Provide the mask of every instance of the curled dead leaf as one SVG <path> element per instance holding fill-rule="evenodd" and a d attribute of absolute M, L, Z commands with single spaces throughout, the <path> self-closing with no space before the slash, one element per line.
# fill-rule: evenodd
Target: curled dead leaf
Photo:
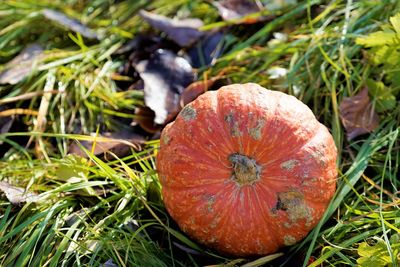
<path fill-rule="evenodd" d="M 379 118 L 372 105 L 369 98 L 368 93 L 368 89 L 366 88 L 354 96 L 344 98 L 340 104 L 339 108 L 341 120 L 346 130 L 347 139 L 351 140 L 360 135 L 371 132 L 377 128 L 379 124 Z"/>
<path fill-rule="evenodd" d="M 100 38 L 97 33 L 92 30 L 78 21 L 69 17 L 62 13 L 58 11 L 50 9 L 45 9 L 41 12 L 46 18 L 55 22 L 71 30 L 79 33 L 83 36 L 90 39 L 100 39 Z"/>
<path fill-rule="evenodd" d="M 154 119 L 155 115 L 154 111 L 147 107 L 139 107 L 135 109 L 135 117 L 134 122 L 131 124 L 134 125 L 138 124 L 141 128 L 147 132 L 152 134 L 156 133 L 162 129 L 162 126 L 154 123 Z"/>
<path fill-rule="evenodd" d="M 221 54 L 223 49 L 224 39 L 224 34 L 220 32 L 209 32 L 200 40 L 192 47 L 188 51 L 188 55 L 191 60 L 191 64 L 194 68 L 198 68 L 214 64 L 216 60 Z"/>
<path fill-rule="evenodd" d="M 183 92 L 180 98 L 180 107 L 182 108 L 189 103 L 193 101 L 199 96 L 209 90 L 209 88 L 213 86 L 216 81 L 220 80 L 223 76 L 224 72 L 221 72 L 218 76 L 210 78 L 211 79 L 197 81 L 190 84 Z"/>
<path fill-rule="evenodd" d="M 215 82 L 214 78 L 210 80 L 202 81 L 198 81 L 194 82 L 187 87 L 183 93 L 180 98 L 180 105 L 182 109 L 185 105 L 186 105 L 194 100 L 199 96 L 207 91 L 208 89 Z"/>
<path fill-rule="evenodd" d="M 40 197 L 36 194 L 31 192 L 26 191 L 24 188 L 14 186 L 6 182 L 2 181 L 0 181 L 0 191 L 5 195 L 9 202 L 13 204 L 14 205 L 19 205 L 23 203 L 30 202 L 36 202 L 38 201 Z"/>
<path fill-rule="evenodd" d="M 230 20 L 235 20 L 240 19 L 249 15 L 253 13 L 260 12 L 263 8 L 261 4 L 257 3 L 257 1 L 247 0 L 224 0 L 220 1 L 216 1 L 212 4 L 217 8 L 219 13 L 223 20 L 229 21 Z M 245 24 L 250 24 L 258 22 L 260 18 L 248 18 L 239 22 Z"/>
<path fill-rule="evenodd" d="M 36 44 L 31 44 L 21 51 L 20 54 L 8 63 L 6 64 L 5 69 L 0 75 L 0 84 L 16 84 L 20 82 L 24 79 L 29 76 L 37 63 L 44 58 L 43 49 L 40 45 Z"/>
<path fill-rule="evenodd" d="M 137 71 L 144 82 L 144 99 L 146 106 L 155 112 L 154 122 L 155 124 L 162 125 L 175 116 L 180 111 L 179 103 L 181 94 L 188 85 L 192 83 L 195 77 L 192 68 L 186 59 L 177 55 L 170 51 L 159 48 L 149 60 L 140 61 L 136 66 Z"/>
<path fill-rule="evenodd" d="M 141 145 L 145 142 L 144 137 L 136 133 L 130 131 L 124 130 L 119 131 L 121 132 L 113 132 L 115 133 L 107 132 L 93 137 L 93 141 L 81 141 L 81 145 L 88 150 L 93 152 L 94 155 L 99 155 L 104 154 L 109 151 L 120 157 L 126 156 L 130 149 L 139 150 Z M 86 153 L 83 151 L 77 143 L 72 143 L 69 148 L 69 153 L 78 155 L 82 157 L 87 157 Z"/>
<path fill-rule="evenodd" d="M 186 47 L 191 45 L 204 35 L 204 33 L 198 29 L 203 26 L 203 22 L 199 19 L 191 18 L 179 20 L 177 19 L 171 19 L 161 15 L 155 14 L 142 10 L 139 13 L 142 18 L 146 21 L 153 27 L 157 29 L 166 33 L 171 40 L 175 42 L 182 47 Z"/>

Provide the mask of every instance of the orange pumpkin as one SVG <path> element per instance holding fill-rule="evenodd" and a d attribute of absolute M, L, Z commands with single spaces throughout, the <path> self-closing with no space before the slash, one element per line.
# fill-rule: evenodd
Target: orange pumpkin
<path fill-rule="evenodd" d="M 304 238 L 311 229 L 318 223 L 335 191 L 337 174 L 336 165 L 337 151 L 332 137 L 326 127 L 318 122 L 310 109 L 295 97 L 279 92 L 268 90 L 256 84 L 249 83 L 225 86 L 217 91 L 207 92 L 185 107 L 180 113 L 174 122 L 167 125 L 161 136 L 161 145 L 157 158 L 157 167 L 162 187 L 163 199 L 167 210 L 183 231 L 199 242 L 224 254 L 239 256 L 264 255 L 275 252 L 281 247 L 291 245 Z"/>

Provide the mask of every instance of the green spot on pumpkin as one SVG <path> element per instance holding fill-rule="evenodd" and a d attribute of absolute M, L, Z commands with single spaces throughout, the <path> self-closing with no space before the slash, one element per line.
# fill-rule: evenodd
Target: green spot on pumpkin
<path fill-rule="evenodd" d="M 296 243 L 296 241 L 295 237 L 294 237 L 290 235 L 285 235 L 284 238 L 284 243 L 286 246 L 290 246 Z"/>
<path fill-rule="evenodd" d="M 230 113 L 224 117 L 224 119 L 228 124 L 230 128 L 230 132 L 232 137 L 239 137 L 243 135 L 244 134 L 240 131 L 238 122 L 237 121 L 236 122 L 232 113 Z"/>
<path fill-rule="evenodd" d="M 188 106 L 184 107 L 180 114 L 180 116 L 182 116 L 185 121 L 189 121 L 194 120 L 197 116 L 197 111 L 193 108 L 191 106 Z"/>
<path fill-rule="evenodd" d="M 248 130 L 248 134 L 254 139 L 256 140 L 260 140 L 261 138 L 261 133 L 263 128 L 265 124 L 265 121 L 261 119 L 257 121 L 257 125 L 253 128 L 249 128 Z"/>
<path fill-rule="evenodd" d="M 306 220 L 305 226 L 310 227 L 313 220 L 312 213 L 312 209 L 305 204 L 304 200 L 304 196 L 300 192 L 294 191 L 287 192 L 282 192 L 278 194 L 278 199 L 276 207 L 274 210 L 281 210 L 285 211 L 288 215 L 289 219 L 291 223 L 296 223 L 300 220 Z"/>
<path fill-rule="evenodd" d="M 298 160 L 290 160 L 283 162 L 280 166 L 282 169 L 287 170 L 291 170 L 298 164 Z"/>

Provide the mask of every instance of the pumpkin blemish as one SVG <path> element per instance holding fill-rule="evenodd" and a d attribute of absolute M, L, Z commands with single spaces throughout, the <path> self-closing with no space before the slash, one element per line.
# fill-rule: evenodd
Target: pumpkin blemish
<path fill-rule="evenodd" d="M 184 107 L 180 114 L 184 119 L 185 121 L 189 121 L 194 120 L 197 116 L 197 111 L 193 108 L 189 106 L 185 106 L 187 107 Z"/>
<path fill-rule="evenodd" d="M 289 235 L 285 235 L 284 238 L 284 243 L 287 247 L 288 246 L 292 245 L 296 243 L 296 240 L 293 236 Z"/>
<path fill-rule="evenodd" d="M 283 225 L 285 226 L 283 227 L 290 228 L 291 226 L 291 224 L 287 222 L 286 221 Z"/>
<path fill-rule="evenodd" d="M 207 204 L 207 211 L 209 212 L 213 212 L 214 208 L 213 210 L 213 206 L 215 202 L 215 198 L 214 196 L 210 196 L 207 201 L 206 206 Z"/>
<path fill-rule="evenodd" d="M 261 133 L 263 128 L 265 124 L 265 121 L 261 119 L 257 121 L 257 125 L 253 128 L 249 128 L 248 131 L 249 135 L 254 139 L 256 140 L 260 140 L 261 138 Z"/>
<path fill-rule="evenodd" d="M 284 162 L 279 166 L 283 169 L 287 170 L 291 170 L 298 164 L 298 160 L 289 160 Z"/>
<path fill-rule="evenodd" d="M 234 120 L 234 117 L 232 113 L 230 113 L 224 117 L 224 119 L 228 124 L 230 128 L 230 132 L 232 137 L 238 137 L 243 135 L 244 134 L 240 131 L 238 122 Z"/>
<path fill-rule="evenodd" d="M 162 138 L 163 143 L 168 145 L 170 143 L 171 139 L 169 135 L 165 134 L 164 134 Z"/>
<path fill-rule="evenodd" d="M 294 191 L 290 191 L 288 192 L 283 192 L 278 194 L 278 199 L 277 203 L 276 210 L 282 210 L 287 212 L 290 221 L 293 223 L 297 222 L 299 220 L 306 219 L 306 224 L 310 225 L 313 219 L 311 210 L 304 202 L 303 196 L 300 192 Z"/>

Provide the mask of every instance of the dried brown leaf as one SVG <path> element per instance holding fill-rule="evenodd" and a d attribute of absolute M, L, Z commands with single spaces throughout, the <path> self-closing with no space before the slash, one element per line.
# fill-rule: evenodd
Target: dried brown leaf
<path fill-rule="evenodd" d="M 154 119 L 155 115 L 154 111 L 147 107 L 139 107 L 135 109 L 135 118 L 133 124 L 132 122 L 133 125 L 138 124 L 143 129 L 147 132 L 152 134 L 156 133 L 162 129 L 162 125 L 158 125 L 154 123 Z"/>
<path fill-rule="evenodd" d="M 209 32 L 203 37 L 192 47 L 187 51 L 189 56 L 191 60 L 191 64 L 194 68 L 198 68 L 214 64 L 216 60 L 221 54 L 223 50 L 224 38 L 224 34 L 220 32 Z"/>
<path fill-rule="evenodd" d="M 199 38 L 203 36 L 203 32 L 198 29 L 203 26 L 203 22 L 199 19 L 191 18 L 179 20 L 177 19 L 171 19 L 161 15 L 155 14 L 142 10 L 139 13 L 142 18 L 146 21 L 153 27 L 157 29 L 166 33 L 171 40 L 175 42 L 179 45 L 183 47 L 189 46 L 196 42 Z"/>
<path fill-rule="evenodd" d="M 122 131 L 113 133 L 109 132 L 103 133 L 95 138 L 93 138 L 97 141 L 82 141 L 81 145 L 88 150 L 93 152 L 94 155 L 99 155 L 104 154 L 109 151 L 112 152 L 119 157 L 123 157 L 128 153 L 130 149 L 134 149 L 138 150 L 145 141 L 144 137 L 131 131 L 123 130 Z M 75 143 L 72 143 L 69 148 L 69 153 L 78 155 L 82 157 L 87 157 L 86 153 Z M 128 142 L 131 145 L 127 145 Z"/>
<path fill-rule="evenodd" d="M 221 78 L 222 77 L 218 76 L 212 78 L 208 80 L 197 81 L 192 83 L 185 89 L 180 98 L 180 105 L 182 108 L 189 103 L 193 101 L 199 96 L 207 91 L 215 82 Z"/>
<path fill-rule="evenodd" d="M 344 98 L 340 104 L 339 108 L 341 120 L 346 130 L 347 134 L 347 139 L 351 140 L 360 135 L 371 132 L 377 128 L 379 124 L 379 118 L 372 105 L 369 98 L 368 93 L 368 89 L 366 88 L 354 96 Z"/>
<path fill-rule="evenodd" d="M 219 13 L 223 20 L 236 20 L 256 12 L 259 12 L 263 9 L 255 1 L 249 0 L 223 0 L 214 2 L 214 6 L 218 9 Z M 240 22 L 246 24 L 250 24 L 254 23 L 258 21 L 258 19 L 252 19 L 248 19 Z"/>
<path fill-rule="evenodd" d="M 0 191 L 5 195 L 9 202 L 13 204 L 14 205 L 19 205 L 23 203 L 30 202 L 36 202 L 38 201 L 40 197 L 36 194 L 31 192 L 27 192 L 24 188 L 16 187 L 6 182 L 1 181 L 0 184 Z"/>
<path fill-rule="evenodd" d="M 0 84 L 16 84 L 18 83 L 30 75 L 36 63 L 38 63 L 44 57 L 43 50 L 41 46 L 37 44 L 31 44 L 20 52 L 21 53 L 8 63 L 7 63 L 4 71 L 0 75 Z"/>
<path fill-rule="evenodd" d="M 41 12 L 46 18 L 55 22 L 71 30 L 79 33 L 83 36 L 90 39 L 100 39 L 100 36 L 94 31 L 89 28 L 78 21 L 69 17 L 62 13 L 58 11 L 50 9 L 45 9 Z"/>
<path fill-rule="evenodd" d="M 180 108 L 179 103 L 181 94 L 187 86 L 193 82 L 194 78 L 194 74 L 192 68 L 186 59 L 183 58 L 168 50 L 159 49 L 149 60 L 143 60 L 136 65 L 136 69 L 140 76 L 144 82 L 144 99 L 146 106 L 155 112 L 154 123 L 156 124 L 163 125 L 175 116 L 179 112 Z"/>

